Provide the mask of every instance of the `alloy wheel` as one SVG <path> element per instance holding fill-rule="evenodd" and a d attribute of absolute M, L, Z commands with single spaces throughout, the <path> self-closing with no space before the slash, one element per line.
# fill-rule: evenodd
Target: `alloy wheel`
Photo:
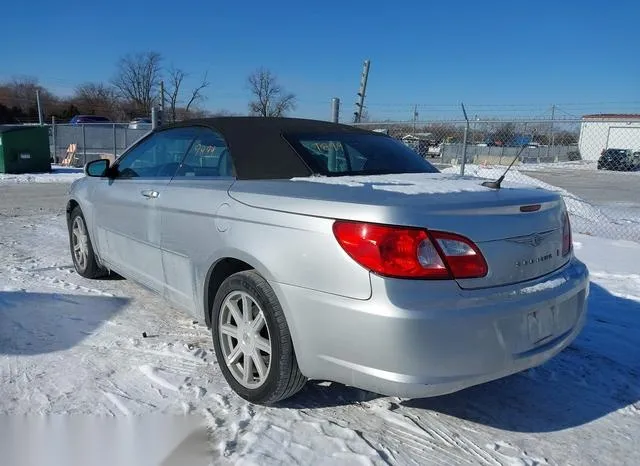
<path fill-rule="evenodd" d="M 85 224 L 81 216 L 76 216 L 73 222 L 72 229 L 72 244 L 74 257 L 77 265 L 81 270 L 85 270 L 87 266 L 88 262 L 89 249 L 88 248 L 88 238 Z"/>
<path fill-rule="evenodd" d="M 255 389 L 263 385 L 267 379 L 271 365 L 272 346 L 271 339 L 263 311 L 257 302 L 247 293 L 243 291 L 234 291 L 229 294 L 223 302 L 219 316 L 218 331 L 223 357 L 226 364 L 236 381 L 246 388 Z"/>

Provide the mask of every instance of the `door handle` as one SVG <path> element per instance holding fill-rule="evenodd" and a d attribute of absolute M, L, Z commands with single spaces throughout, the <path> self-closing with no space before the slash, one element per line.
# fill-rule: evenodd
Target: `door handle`
<path fill-rule="evenodd" d="M 154 199 L 158 197 L 159 196 L 159 192 L 152 190 L 142 190 L 141 193 L 142 196 L 149 199 Z"/>

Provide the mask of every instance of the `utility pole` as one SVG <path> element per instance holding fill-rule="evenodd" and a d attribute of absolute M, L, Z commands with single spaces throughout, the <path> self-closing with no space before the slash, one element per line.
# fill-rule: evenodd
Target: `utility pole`
<path fill-rule="evenodd" d="M 357 95 L 359 96 L 359 102 L 356 103 L 356 109 L 354 113 L 354 123 L 361 123 L 362 114 L 364 107 L 365 96 L 370 64 L 370 60 L 366 59 L 364 62 L 363 73 L 362 73 L 359 91 Z"/>
<path fill-rule="evenodd" d="M 37 110 L 38 111 L 39 123 L 41 125 L 43 125 L 43 115 L 40 98 L 40 90 L 36 89 Z"/>
<path fill-rule="evenodd" d="M 472 143 L 475 143 L 476 141 L 476 129 L 479 118 L 477 114 L 475 114 L 474 118 L 474 122 L 472 134 Z"/>
<path fill-rule="evenodd" d="M 340 99 L 336 97 L 332 98 L 332 122 L 337 123 L 339 122 L 339 115 Z"/>
<path fill-rule="evenodd" d="M 547 159 L 550 155 L 550 150 L 554 143 L 554 124 L 555 110 L 556 106 L 552 104 L 551 121 L 549 140 L 547 146 Z"/>
<path fill-rule="evenodd" d="M 469 130 L 469 120 L 463 103 L 461 103 L 462 110 L 464 115 L 465 121 L 466 122 L 463 137 L 463 145 L 462 162 L 460 171 L 460 175 L 464 177 L 465 171 L 466 162 L 467 148 L 467 142 Z"/>
<path fill-rule="evenodd" d="M 160 82 L 160 90 L 161 98 L 160 109 L 164 114 L 165 106 L 165 97 L 164 82 L 162 79 Z"/>
<path fill-rule="evenodd" d="M 417 121 L 418 116 L 417 105 L 414 105 L 413 116 L 413 132 L 415 135 L 416 131 L 416 127 Z"/>

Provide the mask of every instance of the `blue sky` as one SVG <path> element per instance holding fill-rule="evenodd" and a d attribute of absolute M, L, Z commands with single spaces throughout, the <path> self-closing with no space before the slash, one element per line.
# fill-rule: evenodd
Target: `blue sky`
<path fill-rule="evenodd" d="M 421 118 L 459 118 L 459 102 L 464 101 L 471 116 L 549 116 L 550 105 L 557 104 L 559 117 L 594 112 L 640 112 L 640 73 L 638 20 L 640 13 L 639 1 L 463 1 L 306 1 L 158 1 L 152 2 L 112 0 L 99 2 L 32 0 L 25 2 L 7 2 L 2 8 L 2 28 L 0 80 L 28 74 L 59 94 L 70 94 L 79 82 L 110 80 L 119 57 L 127 53 L 152 49 L 161 53 L 166 61 L 193 74 L 193 82 L 207 70 L 211 83 L 205 107 L 246 113 L 249 96 L 245 77 L 259 65 L 271 69 L 284 87 L 298 95 L 297 117 L 329 118 L 331 97 L 342 98 L 341 121 L 351 119 L 364 59 L 371 59 L 366 105 L 372 118 L 411 119 L 413 104 L 417 104 Z"/>

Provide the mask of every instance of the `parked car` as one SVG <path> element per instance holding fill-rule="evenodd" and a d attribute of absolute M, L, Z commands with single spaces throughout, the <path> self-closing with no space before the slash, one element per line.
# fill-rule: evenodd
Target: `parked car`
<path fill-rule="evenodd" d="M 111 124 L 113 122 L 108 117 L 95 115 L 76 115 L 70 120 L 70 124 L 75 125 L 88 124 L 92 124 L 107 123 Z"/>
<path fill-rule="evenodd" d="M 629 171 L 640 171 L 640 152 L 633 152 L 629 149 L 619 149 L 611 148 L 602 150 L 601 156 L 598 160 L 597 167 L 600 170 Z"/>
<path fill-rule="evenodd" d="M 559 194 L 541 189 L 504 186 L 498 189 L 481 186 L 481 180 L 444 174 L 405 145 L 386 135 L 342 124 L 291 118 L 223 117 L 171 124 L 153 131 L 129 148 L 112 166 L 107 159 L 87 163 L 84 177 L 72 183 L 66 207 L 71 255 L 76 272 L 91 279 L 114 272 L 152 289 L 211 328 L 216 357 L 225 379 L 238 395 L 255 403 L 270 404 L 296 394 L 308 379 L 331 380 L 388 396 L 425 397 L 453 392 L 540 365 L 571 343 L 584 326 L 589 286 L 587 267 L 573 255 L 571 228 L 565 204 Z"/>
<path fill-rule="evenodd" d="M 133 118 L 129 123 L 128 128 L 131 129 L 144 129 L 148 130 L 152 129 L 152 120 L 149 118 Z"/>

